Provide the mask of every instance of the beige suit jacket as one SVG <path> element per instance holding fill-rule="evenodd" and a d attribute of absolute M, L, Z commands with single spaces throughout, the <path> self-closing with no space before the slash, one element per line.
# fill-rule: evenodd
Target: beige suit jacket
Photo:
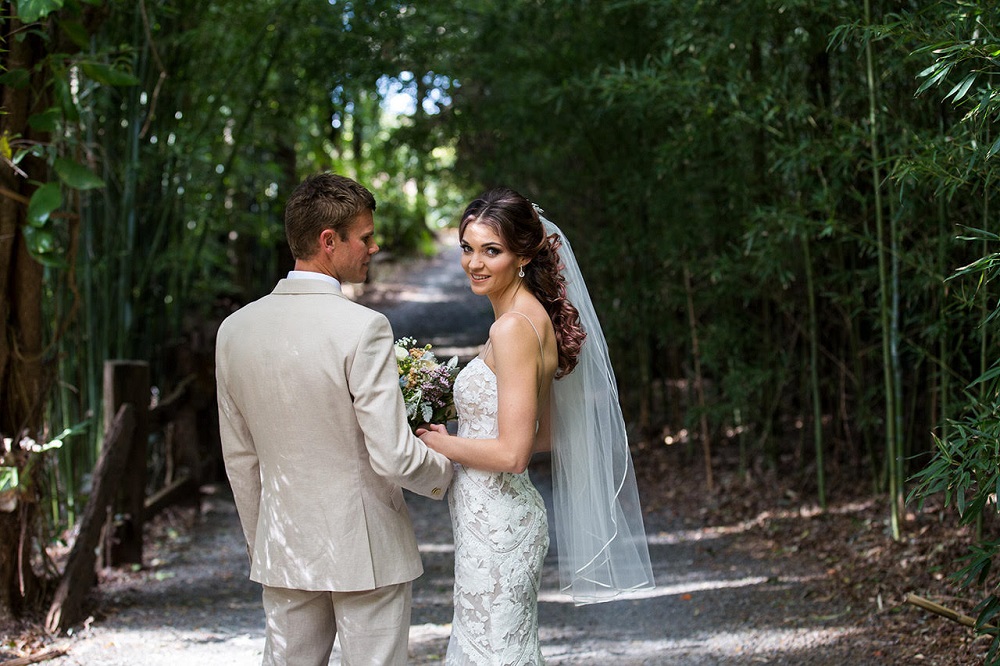
<path fill-rule="evenodd" d="M 426 447 L 408 428 L 399 385 L 390 325 L 383 315 L 348 300 L 332 284 L 313 279 L 285 279 L 268 295 L 231 314 L 219 329 L 216 352 L 217 382 L 223 455 L 251 558 L 251 579 L 269 586 L 305 590 L 357 591 L 414 580 L 423 570 L 401 487 L 440 500 L 453 475 L 449 460 Z"/>

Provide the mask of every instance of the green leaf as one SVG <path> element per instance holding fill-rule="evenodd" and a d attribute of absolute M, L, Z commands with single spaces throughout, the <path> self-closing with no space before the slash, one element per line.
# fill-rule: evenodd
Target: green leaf
<path fill-rule="evenodd" d="M 23 230 L 27 248 L 32 256 L 41 264 L 53 267 L 63 267 L 65 264 L 57 254 L 57 245 L 55 235 L 47 228 L 37 228 L 30 226 L 25 226 Z"/>
<path fill-rule="evenodd" d="M 19 89 L 27 87 L 30 82 L 30 73 L 24 69 L 18 68 L 7 71 L 0 76 L 0 85 L 9 86 L 14 89 Z"/>
<path fill-rule="evenodd" d="M 21 0 L 17 6 L 17 15 L 24 23 L 32 23 L 40 20 L 46 17 L 51 13 L 63 8 L 64 0 Z"/>
<path fill-rule="evenodd" d="M 976 73 L 970 73 L 965 79 L 955 86 L 953 88 L 945 97 L 946 99 L 954 94 L 953 102 L 957 102 L 964 97 L 976 79 Z"/>
<path fill-rule="evenodd" d="M 998 138 L 991 147 L 988 152 L 987 157 L 990 157 L 1000 151 L 1000 138 Z"/>
<path fill-rule="evenodd" d="M 0 468 L 0 492 L 14 489 L 19 485 L 18 472 L 18 468 L 4 466 Z"/>
<path fill-rule="evenodd" d="M 33 194 L 29 202 L 27 214 L 27 220 L 29 225 L 40 229 L 45 226 L 52 212 L 56 210 L 62 205 L 63 199 L 59 183 L 46 183 L 37 189 Z"/>
<path fill-rule="evenodd" d="M 89 168 L 76 162 L 62 158 L 57 158 L 54 164 L 54 168 L 57 174 L 64 183 L 73 188 L 81 190 L 86 190 L 104 187 L 104 183 L 102 179 L 95 175 Z"/>
<path fill-rule="evenodd" d="M 929 88 L 938 84 L 950 73 L 952 66 L 951 64 L 938 68 L 936 72 L 922 84 L 921 84 L 916 92 L 917 96 Z M 931 67 L 924 71 L 927 72 L 931 70 Z"/>
<path fill-rule="evenodd" d="M 57 107 L 52 107 L 39 113 L 29 116 L 28 121 L 30 127 L 41 132 L 51 133 L 56 131 L 58 126 L 58 122 L 61 117 L 61 113 Z"/>
<path fill-rule="evenodd" d="M 38 157 L 44 157 L 44 147 L 38 144 L 34 144 L 26 148 L 20 148 L 13 154 L 12 162 L 16 165 L 20 163 L 25 156 L 32 155 Z"/>
<path fill-rule="evenodd" d="M 69 21 L 65 20 L 60 22 L 60 26 L 73 43 L 83 49 L 89 46 L 90 35 L 84 26 L 79 21 Z"/>
<path fill-rule="evenodd" d="M 990 380 L 1000 376 L 1000 362 L 996 362 L 978 377 L 966 386 L 970 388 L 978 384 L 990 381 Z"/>
<path fill-rule="evenodd" d="M 131 86 L 140 84 L 139 79 L 132 75 L 132 74 L 103 63 L 86 62 L 82 64 L 82 69 L 86 76 L 100 83 L 115 86 Z"/>

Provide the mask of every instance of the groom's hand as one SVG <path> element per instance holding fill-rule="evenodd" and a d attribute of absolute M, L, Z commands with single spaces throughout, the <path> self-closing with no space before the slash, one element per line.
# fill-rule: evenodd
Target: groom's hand
<path fill-rule="evenodd" d="M 435 424 L 425 424 L 422 426 L 418 426 L 415 432 L 415 434 L 419 437 L 429 432 L 435 432 L 447 434 L 447 429 L 445 425 Z"/>

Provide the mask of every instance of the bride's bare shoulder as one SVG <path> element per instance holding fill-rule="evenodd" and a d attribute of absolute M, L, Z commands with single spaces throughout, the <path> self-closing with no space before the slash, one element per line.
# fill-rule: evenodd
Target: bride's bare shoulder
<path fill-rule="evenodd" d="M 548 318 L 543 309 L 541 318 L 535 313 L 526 313 L 519 310 L 512 310 L 498 317 L 490 327 L 490 338 L 494 340 L 494 345 L 499 339 L 513 341 L 525 337 L 530 337 L 533 341 L 536 337 L 536 332 L 540 333 Z"/>

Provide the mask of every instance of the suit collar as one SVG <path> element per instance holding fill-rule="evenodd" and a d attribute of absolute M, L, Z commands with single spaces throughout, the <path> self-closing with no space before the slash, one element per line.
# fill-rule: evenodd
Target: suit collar
<path fill-rule="evenodd" d="M 334 295 L 346 298 L 340 290 L 334 285 L 326 281 L 314 279 L 294 279 L 284 278 L 279 281 L 272 292 L 274 294 L 285 295 L 308 294 L 327 294 Z"/>

